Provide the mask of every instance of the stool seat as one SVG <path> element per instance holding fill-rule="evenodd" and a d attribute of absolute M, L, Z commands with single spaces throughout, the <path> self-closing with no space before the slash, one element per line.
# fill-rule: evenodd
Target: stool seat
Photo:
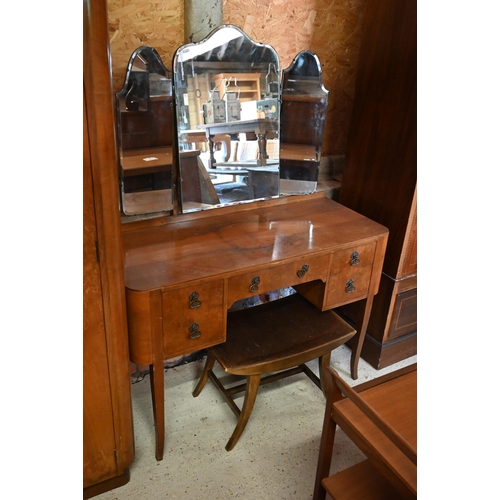
<path fill-rule="evenodd" d="M 226 447 L 228 451 L 233 448 L 244 429 L 251 413 L 258 389 L 260 385 L 302 372 L 306 374 L 318 387 L 323 389 L 321 382 L 324 372 L 330 365 L 331 351 L 346 342 L 355 335 L 356 331 L 333 311 L 321 311 L 296 292 L 287 297 L 264 304 L 245 309 L 228 312 L 226 342 L 209 348 L 205 367 L 192 396 L 198 396 L 209 378 L 214 383 L 238 418 L 237 426 Z M 228 374 L 247 376 L 247 383 L 226 389 L 212 370 L 216 360 Z M 316 358 L 319 360 L 321 380 L 304 364 Z M 245 400 L 241 411 L 235 404 L 232 395 L 245 390 Z M 262 379 L 261 375 L 277 372 Z"/>

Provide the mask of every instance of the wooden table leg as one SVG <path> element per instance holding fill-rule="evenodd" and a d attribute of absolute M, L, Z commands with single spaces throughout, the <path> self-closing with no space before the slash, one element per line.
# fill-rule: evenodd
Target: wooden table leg
<path fill-rule="evenodd" d="M 327 400 L 323 424 L 322 435 L 320 443 L 319 459 L 318 459 L 315 483 L 313 496 L 313 500 L 325 500 L 326 496 L 326 492 L 321 483 L 322 479 L 329 476 L 333 449 L 335 438 L 336 428 L 336 424 L 331 417 L 331 410 L 333 402 L 334 392 L 334 383 L 330 372 L 326 369 L 325 374 L 325 383 L 327 387 Z"/>
<path fill-rule="evenodd" d="M 156 442 L 156 458 L 159 462 L 163 459 L 165 435 L 164 386 L 163 340 L 163 329 L 162 312 L 161 292 L 157 291 L 151 294 L 151 317 L 152 333 L 153 355 L 153 361 L 150 367 L 150 377 L 155 430 Z"/>
<path fill-rule="evenodd" d="M 216 168 L 215 163 L 216 163 L 215 156 L 214 154 L 215 150 L 214 136 L 207 134 L 207 136 L 209 147 L 210 161 L 209 159 L 210 167 L 211 169 Z"/>
<path fill-rule="evenodd" d="M 360 316 L 356 324 L 359 326 L 358 332 L 353 340 L 353 346 L 351 356 L 351 376 L 354 381 L 358 378 L 358 365 L 361 352 L 364 341 L 373 303 L 373 295 L 369 295 L 365 301 L 365 307 L 361 309 Z"/>
<path fill-rule="evenodd" d="M 156 444 L 156 459 L 159 461 L 163 460 L 165 432 L 164 403 L 164 374 L 163 359 L 160 364 L 150 364 L 150 378 L 154 420 Z"/>
<path fill-rule="evenodd" d="M 267 165 L 268 154 L 267 153 L 267 145 L 266 134 L 261 133 L 257 133 L 258 141 L 258 154 L 257 165 L 263 166 Z"/>

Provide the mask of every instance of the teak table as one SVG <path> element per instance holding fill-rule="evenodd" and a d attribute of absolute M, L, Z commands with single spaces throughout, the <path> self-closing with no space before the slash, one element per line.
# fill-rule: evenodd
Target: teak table
<path fill-rule="evenodd" d="M 351 356 L 351 376 L 356 380 L 359 357 L 374 296 L 378 290 L 388 233 L 385 227 L 319 194 L 285 197 L 170 217 L 146 227 L 124 229 L 123 238 L 130 352 L 132 362 L 150 366 L 154 417 L 156 429 L 156 459 L 162 460 L 164 444 L 164 360 L 198 351 L 225 341 L 227 311 L 237 300 L 292 286 L 319 309 L 326 310 L 358 300 L 365 300 Z"/>

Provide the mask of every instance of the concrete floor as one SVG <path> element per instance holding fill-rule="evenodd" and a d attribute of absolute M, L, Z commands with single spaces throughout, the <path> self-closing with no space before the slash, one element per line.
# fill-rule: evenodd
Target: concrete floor
<path fill-rule="evenodd" d="M 95 497 L 100 500 L 176 499 L 196 500 L 200 499 L 221 500 L 244 499 L 249 500 L 308 499 L 312 498 L 325 403 L 322 393 L 305 375 L 301 374 L 261 387 L 252 415 L 242 436 L 233 450 L 227 453 L 224 447 L 235 426 L 236 418 L 209 380 L 198 399 L 191 396 L 203 366 L 205 359 L 165 370 L 165 383 L 166 437 L 164 459 L 158 463 L 155 458 L 155 448 L 149 376 L 132 385 L 132 395 L 136 450 L 134 462 L 130 468 L 131 480 L 124 486 Z M 354 381 L 349 376 L 350 349 L 342 345 L 332 353 L 332 365 L 350 385 L 356 385 L 417 361 L 415 356 L 380 371 L 360 359 L 358 380 Z M 365 458 L 340 429 L 336 438 L 331 472 L 341 470 Z M 317 372 L 315 362 L 309 365 Z M 243 397 L 236 401 L 241 405 Z"/>

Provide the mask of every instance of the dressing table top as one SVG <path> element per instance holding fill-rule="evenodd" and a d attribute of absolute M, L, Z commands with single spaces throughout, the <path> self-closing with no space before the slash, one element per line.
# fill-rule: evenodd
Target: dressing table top
<path fill-rule="evenodd" d="M 124 231 L 123 236 L 125 271 L 125 284 L 128 290 L 147 291 L 217 277 L 228 277 L 241 271 L 284 262 L 305 255 L 311 256 L 338 249 L 376 237 L 386 235 L 389 231 L 379 224 L 318 193 L 314 195 L 287 197 L 167 218 L 165 224 Z"/>

